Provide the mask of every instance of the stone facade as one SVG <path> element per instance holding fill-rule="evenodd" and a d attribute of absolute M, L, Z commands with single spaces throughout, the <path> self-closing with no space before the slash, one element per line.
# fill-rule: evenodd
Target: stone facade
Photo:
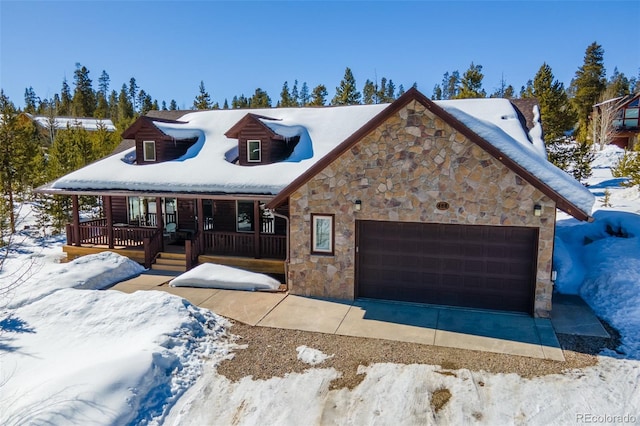
<path fill-rule="evenodd" d="M 290 261 L 288 279 L 290 292 L 299 295 L 352 300 L 355 294 L 355 220 L 403 221 L 436 223 L 520 226 L 539 228 L 534 314 L 540 317 L 548 317 L 551 307 L 552 283 L 550 279 L 552 263 L 556 203 L 416 101 L 411 102 L 358 142 L 291 195 L 289 200 L 291 222 Z M 311 231 L 310 218 L 312 214 L 335 214 L 335 251 L 333 256 L 311 255 Z M 442 201 L 449 203 L 449 208 L 443 211 L 436 208 L 436 204 Z M 542 206 L 542 216 L 533 216 L 535 204 Z M 354 211 L 355 200 L 362 200 L 361 211 Z"/>

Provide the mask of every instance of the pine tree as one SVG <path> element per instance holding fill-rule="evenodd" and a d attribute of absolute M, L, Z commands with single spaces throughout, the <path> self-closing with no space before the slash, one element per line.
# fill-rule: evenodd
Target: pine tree
<path fill-rule="evenodd" d="M 404 86 L 401 83 L 398 89 L 398 92 L 397 96 L 399 97 L 403 95 L 405 92 Z"/>
<path fill-rule="evenodd" d="M 344 76 L 339 85 L 336 89 L 336 93 L 331 102 L 332 105 L 351 105 L 360 104 L 361 93 L 357 91 L 355 79 L 350 68 L 347 66 Z"/>
<path fill-rule="evenodd" d="M 118 118 L 118 111 L 119 107 L 118 102 L 118 93 L 114 90 L 112 90 L 109 96 L 108 104 L 109 106 L 109 111 L 108 118 L 112 119 L 115 122 L 113 123 L 117 122 Z"/>
<path fill-rule="evenodd" d="M 169 110 L 174 111 L 178 109 L 177 106 L 177 102 L 173 99 L 170 101 Z"/>
<path fill-rule="evenodd" d="M 98 90 L 96 93 L 96 108 L 94 114 L 95 117 L 100 118 L 106 118 L 110 117 L 110 110 L 108 100 L 107 101 L 108 96 L 110 79 L 108 75 L 104 69 L 98 81 Z"/>
<path fill-rule="evenodd" d="M 209 93 L 206 91 L 205 86 L 203 81 L 201 81 L 199 87 L 199 93 L 194 100 L 193 105 L 193 109 L 200 110 L 208 110 L 212 109 L 212 102 Z"/>
<path fill-rule="evenodd" d="M 40 99 L 36 95 L 34 90 L 31 86 L 25 90 L 24 98 L 25 102 L 24 112 L 32 114 L 35 114 L 38 108 L 38 104 L 40 103 Z"/>
<path fill-rule="evenodd" d="M 128 88 L 128 92 L 129 101 L 130 103 L 134 113 L 137 111 L 138 105 L 136 105 L 137 96 L 139 87 L 138 86 L 135 78 L 131 77 Z"/>
<path fill-rule="evenodd" d="M 572 130 L 576 117 L 565 90 L 563 84 L 554 78 L 551 67 L 545 63 L 539 69 L 530 85 L 531 91 L 531 97 L 535 97 L 539 102 L 541 120 L 544 125 L 546 147 L 549 161 L 565 171 L 569 171 L 573 167 L 573 163 L 576 156 L 576 149 L 566 138 L 566 134 Z"/>
<path fill-rule="evenodd" d="M 564 84 L 555 79 L 551 68 L 548 64 L 544 63 L 535 75 L 532 85 L 531 95 L 537 99 L 540 106 L 541 121 L 544 123 L 545 139 L 550 143 L 563 138 L 574 126 L 576 117 L 563 85 Z"/>
<path fill-rule="evenodd" d="M 631 94 L 631 88 L 630 81 L 624 74 L 619 72 L 616 66 L 612 75 L 610 78 L 606 89 L 611 92 L 613 98 L 614 97 L 623 96 Z"/>
<path fill-rule="evenodd" d="M 476 65 L 472 62 L 468 70 L 463 75 L 460 81 L 461 85 L 458 93 L 455 97 L 456 99 L 475 98 L 482 98 L 486 97 L 486 93 L 482 87 L 482 81 L 484 77 L 482 73 L 482 65 Z"/>
<path fill-rule="evenodd" d="M 71 115 L 72 101 L 70 90 L 70 88 L 67 82 L 66 78 L 63 79 L 61 94 L 60 95 L 60 103 L 57 107 L 58 115 L 65 116 Z"/>
<path fill-rule="evenodd" d="M 570 85 L 570 92 L 573 96 L 572 101 L 573 105 L 578 117 L 578 125 L 577 140 L 583 142 L 587 140 L 589 136 L 589 122 L 593 107 L 606 87 L 606 72 L 603 59 L 604 55 L 604 49 L 595 42 L 587 47 L 584 58 L 584 63 L 577 71 Z"/>
<path fill-rule="evenodd" d="M 389 79 L 387 86 L 387 88 L 383 102 L 387 102 L 388 103 L 392 102 L 396 99 L 395 90 L 395 85 L 391 79 Z"/>
<path fill-rule="evenodd" d="M 297 78 L 295 81 L 294 79 L 294 84 L 291 91 L 291 97 L 292 105 L 290 106 L 299 106 L 299 99 L 298 86 L 297 88 L 298 83 Z"/>
<path fill-rule="evenodd" d="M 254 93 L 253 97 L 249 101 L 249 108 L 271 108 L 271 100 L 266 91 L 262 90 L 261 88 L 257 88 Z"/>
<path fill-rule="evenodd" d="M 363 87 L 363 103 L 366 104 L 372 104 L 375 102 L 376 90 L 374 83 L 368 79 L 367 79 Z"/>
<path fill-rule="evenodd" d="M 282 88 L 281 93 L 279 104 L 280 107 L 289 107 L 293 106 L 293 103 L 290 91 L 289 90 L 287 81 L 285 81 Z"/>
<path fill-rule="evenodd" d="M 521 86 L 520 93 L 520 98 L 524 99 L 527 98 L 532 98 L 536 95 L 534 95 L 533 82 L 532 80 L 528 80 L 526 84 L 526 86 Z"/>
<path fill-rule="evenodd" d="M 386 77 L 382 77 L 380 81 L 380 85 L 377 89 L 375 96 L 375 104 L 384 103 L 385 99 L 387 90 L 387 81 Z"/>
<path fill-rule="evenodd" d="M 229 105 L 227 99 L 225 98 L 223 106 L 223 109 L 227 110 L 228 108 L 229 110 Z"/>
<path fill-rule="evenodd" d="M 134 111 L 132 103 L 131 103 L 126 84 L 123 84 L 120 93 L 118 97 L 118 107 L 117 122 L 130 119 L 130 118 L 134 117 Z"/>
<path fill-rule="evenodd" d="M 437 83 L 434 87 L 431 98 L 433 100 L 441 100 L 443 94 L 441 86 L 438 84 Z"/>
<path fill-rule="evenodd" d="M 442 99 L 447 100 L 456 98 L 460 89 L 460 78 L 459 71 L 455 70 L 450 75 L 447 71 L 443 76 L 442 87 Z"/>
<path fill-rule="evenodd" d="M 16 196 L 24 192 L 32 186 L 34 179 L 33 162 L 39 149 L 37 130 L 31 121 L 27 121 L 22 125 L 18 119 L 18 111 L 15 106 L 4 93 L 0 88 L 0 188 L 2 195 L 0 199 L 0 210 L 7 215 L 2 218 L 2 222 L 6 222 L 10 233 L 16 233 L 16 220 L 14 208 Z"/>
<path fill-rule="evenodd" d="M 166 101 L 163 100 L 162 103 L 161 109 L 164 111 L 168 110 L 167 109 Z"/>
<path fill-rule="evenodd" d="M 326 86 L 320 84 L 313 89 L 311 97 L 311 102 L 310 100 L 309 105 L 314 106 L 326 106 L 326 99 L 328 95 L 327 91 Z"/>
<path fill-rule="evenodd" d="M 140 115 L 144 115 L 149 111 L 153 109 L 153 101 L 150 95 L 145 92 L 145 91 L 141 89 L 138 94 L 138 100 L 137 102 L 140 107 Z"/>
<path fill-rule="evenodd" d="M 309 104 L 310 100 L 309 90 L 308 86 L 306 82 L 303 82 L 300 92 L 300 97 L 299 104 L 302 106 L 306 106 Z"/>
<path fill-rule="evenodd" d="M 72 102 L 72 111 L 74 116 L 79 117 L 92 117 L 96 108 L 96 100 L 95 93 L 92 87 L 92 81 L 89 77 L 89 70 L 84 66 L 79 63 L 76 63 L 76 70 L 74 73 L 74 83 L 75 87 Z"/>

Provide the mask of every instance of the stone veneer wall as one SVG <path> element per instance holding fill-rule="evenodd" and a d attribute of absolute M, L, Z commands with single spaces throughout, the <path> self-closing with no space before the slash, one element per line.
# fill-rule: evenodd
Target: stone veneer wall
<path fill-rule="evenodd" d="M 552 284 L 550 277 L 552 261 L 556 204 L 549 198 L 425 108 L 422 104 L 412 101 L 334 161 L 326 168 L 290 196 L 291 245 L 288 281 L 291 294 L 353 300 L 355 292 L 355 225 L 357 219 L 367 220 L 522 226 L 539 228 L 539 236 L 534 315 L 547 318 L 551 308 Z M 323 256 L 310 254 L 310 214 L 335 214 L 334 256 Z M 438 210 L 435 204 L 445 200 L 451 207 L 445 211 Z M 532 214 L 535 203 L 544 207 L 539 218 Z M 363 201 L 361 211 L 355 212 L 353 206 L 356 199 Z"/>

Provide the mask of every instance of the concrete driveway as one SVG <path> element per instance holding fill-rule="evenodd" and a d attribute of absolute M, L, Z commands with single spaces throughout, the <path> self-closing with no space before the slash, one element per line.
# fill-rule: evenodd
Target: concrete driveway
<path fill-rule="evenodd" d="M 280 293 L 256 292 L 214 289 L 171 287 L 166 283 L 173 277 L 146 273 L 116 285 L 112 289 L 130 293 L 141 290 L 155 290 L 164 291 L 184 298 L 196 305 L 213 311 L 222 316 L 251 325 L 370 338 L 383 339 L 499 353 L 562 361 L 564 357 L 550 319 L 533 318 L 525 315 L 369 300 L 357 300 L 353 302 L 323 300 Z"/>

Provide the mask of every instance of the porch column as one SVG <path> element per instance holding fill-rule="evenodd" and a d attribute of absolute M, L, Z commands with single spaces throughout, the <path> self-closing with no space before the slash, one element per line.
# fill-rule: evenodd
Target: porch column
<path fill-rule="evenodd" d="M 81 247 L 80 234 L 80 230 L 79 207 L 79 200 L 77 195 L 72 195 L 72 210 L 73 232 L 73 240 L 76 246 Z"/>
<path fill-rule="evenodd" d="M 260 221 L 261 223 L 260 216 L 260 208 L 259 201 L 255 200 L 254 203 L 254 257 L 257 259 L 261 257 L 260 248 Z"/>
<path fill-rule="evenodd" d="M 156 205 L 156 216 L 157 228 L 162 234 L 164 231 L 164 224 L 163 215 L 162 198 L 160 197 L 156 197 L 155 201 Z M 162 238 L 161 241 L 161 251 L 164 251 L 164 238 Z"/>
<path fill-rule="evenodd" d="M 205 222 L 203 206 L 203 199 L 199 198 L 196 201 L 196 210 L 198 219 L 196 224 L 197 228 L 197 234 L 199 235 L 199 239 L 200 251 L 204 251 L 204 222 Z"/>
<path fill-rule="evenodd" d="M 107 225 L 107 229 L 108 243 L 110 249 L 114 249 L 114 232 L 113 228 L 112 207 L 112 196 L 103 196 L 103 204 L 104 206 Z"/>

